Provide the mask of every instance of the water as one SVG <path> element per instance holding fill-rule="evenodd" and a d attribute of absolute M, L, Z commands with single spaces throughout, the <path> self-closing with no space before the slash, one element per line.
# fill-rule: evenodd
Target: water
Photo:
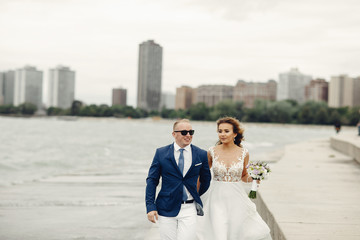
<path fill-rule="evenodd" d="M 0 117 L 0 239 L 143 239 L 150 226 L 145 217 L 144 194 L 145 180 L 149 166 L 156 148 L 170 143 L 174 140 L 171 135 L 173 121 L 144 119 L 140 120 L 83 118 L 68 120 L 53 118 L 14 118 Z M 328 138 L 335 134 L 332 126 L 304 126 L 265 124 L 245 124 L 245 146 L 250 150 L 250 159 L 266 158 L 267 153 L 281 149 L 287 144 L 315 138 Z M 192 122 L 195 132 L 193 143 L 201 148 L 206 149 L 215 144 L 217 139 L 215 122 Z"/>
<path fill-rule="evenodd" d="M 173 121 L 161 120 L 162 121 L 142 120 L 105 119 L 79 119 L 75 121 L 66 121 L 55 118 L 32 118 L 28 119 L 20 118 L 8 118 L 0 117 L 0 185 L 7 186 L 63 174 L 69 174 L 84 171 L 102 174 L 110 173 L 115 171 L 124 174 L 134 168 L 142 168 L 148 166 L 156 148 L 167 144 L 173 141 L 171 134 Z M 314 138 L 328 138 L 334 134 L 333 128 L 329 126 L 322 127 L 316 126 L 308 127 L 287 125 L 245 124 L 245 140 L 244 144 L 255 158 L 262 153 L 279 149 L 286 144 Z M 213 122 L 193 122 L 193 127 L 196 131 L 194 136 L 193 143 L 206 150 L 217 142 L 216 126 Z"/>

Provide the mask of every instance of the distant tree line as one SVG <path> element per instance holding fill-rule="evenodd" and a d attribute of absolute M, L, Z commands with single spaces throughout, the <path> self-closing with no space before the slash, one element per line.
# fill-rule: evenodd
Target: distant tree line
<path fill-rule="evenodd" d="M 33 104 L 29 103 L 23 103 L 18 106 L 8 105 L 0 105 L 0 114 L 9 115 L 33 115 L 37 110 L 37 106 Z"/>
<path fill-rule="evenodd" d="M 360 118 L 359 110 L 360 106 L 356 107 L 329 108 L 326 102 L 317 102 L 309 101 L 303 104 L 299 104 L 294 100 L 274 101 L 256 100 L 253 108 L 245 108 L 243 102 L 234 102 L 230 100 L 223 101 L 212 107 L 208 107 L 203 103 L 198 103 L 193 105 L 187 110 L 177 110 L 164 108 L 160 111 L 148 111 L 130 106 L 123 106 L 117 105 L 113 106 L 109 106 L 105 104 L 97 105 L 93 104 L 89 105 L 85 105 L 80 101 L 75 100 L 69 109 L 63 109 L 50 106 L 47 110 L 47 116 L 62 116 L 66 115 L 77 116 L 102 117 L 137 118 L 143 118 L 157 116 L 164 118 L 174 119 L 179 118 L 188 118 L 192 120 L 198 120 L 213 121 L 224 116 L 233 116 L 242 121 L 249 122 L 283 123 L 306 124 L 332 124 L 339 122 L 344 125 L 356 125 Z M 26 103 L 16 107 L 9 105 L 0 106 L 0 114 L 17 114 L 32 115 L 36 110 L 36 106 L 31 104 Z"/>

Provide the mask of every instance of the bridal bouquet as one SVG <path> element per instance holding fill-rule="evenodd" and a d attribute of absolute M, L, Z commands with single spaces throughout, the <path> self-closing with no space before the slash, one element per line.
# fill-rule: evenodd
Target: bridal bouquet
<path fill-rule="evenodd" d="M 259 161 L 257 162 L 251 162 L 247 165 L 247 169 L 248 173 L 253 179 L 251 190 L 249 194 L 249 198 L 254 199 L 256 198 L 256 193 L 258 185 L 257 184 L 257 180 L 264 180 L 268 178 L 270 172 L 271 172 L 270 168 L 268 164 L 264 162 Z"/>

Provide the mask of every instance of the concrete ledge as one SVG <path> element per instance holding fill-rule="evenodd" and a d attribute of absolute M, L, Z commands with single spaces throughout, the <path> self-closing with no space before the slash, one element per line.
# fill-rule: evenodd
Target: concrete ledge
<path fill-rule="evenodd" d="M 340 134 L 331 138 L 331 147 L 334 149 L 354 158 L 359 164 L 360 162 L 360 136 L 354 135 L 356 134 L 343 133 L 343 135 L 340 131 Z"/>
<path fill-rule="evenodd" d="M 271 230 L 271 235 L 273 240 L 277 239 L 278 240 L 284 240 L 286 239 L 279 225 L 271 212 L 266 205 L 266 204 L 260 194 L 260 193 L 257 194 L 257 198 L 254 201 L 255 205 L 256 203 L 257 210 L 260 215 L 262 218 L 267 224 Z"/>

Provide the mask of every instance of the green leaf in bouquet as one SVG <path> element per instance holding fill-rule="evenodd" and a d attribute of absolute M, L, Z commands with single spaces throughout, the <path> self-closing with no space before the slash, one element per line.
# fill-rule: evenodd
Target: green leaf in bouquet
<path fill-rule="evenodd" d="M 249 196 L 249 198 L 254 199 L 256 199 L 256 191 L 250 191 Z"/>

